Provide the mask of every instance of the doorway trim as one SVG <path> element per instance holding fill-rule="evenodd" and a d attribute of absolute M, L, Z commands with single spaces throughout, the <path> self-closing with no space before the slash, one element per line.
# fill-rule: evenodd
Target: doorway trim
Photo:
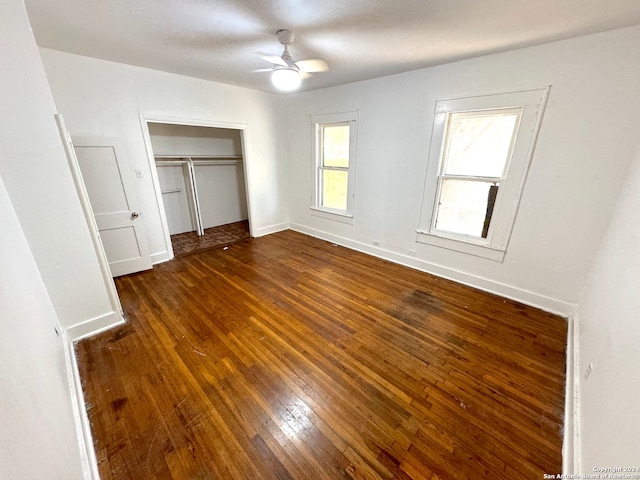
<path fill-rule="evenodd" d="M 147 155 L 153 186 L 162 226 L 166 252 L 151 255 L 152 264 L 156 264 L 171 260 L 174 256 L 166 214 L 162 197 L 160 185 L 148 123 L 157 123 L 214 128 L 240 130 L 246 200 L 250 236 L 254 233 L 251 203 L 251 177 L 249 173 L 249 163 L 246 153 L 246 141 L 245 136 L 249 130 L 247 124 L 169 116 L 148 114 L 140 114 L 139 118 Z"/>
<path fill-rule="evenodd" d="M 66 328 L 66 333 L 72 342 L 97 334 L 116 326 L 125 323 L 123 310 L 98 229 L 86 188 L 75 152 L 71 136 L 66 127 L 62 114 L 56 112 L 54 116 L 63 145 L 71 174 L 85 219 L 101 273 L 106 293 L 112 310 L 104 315 L 86 320 Z"/>

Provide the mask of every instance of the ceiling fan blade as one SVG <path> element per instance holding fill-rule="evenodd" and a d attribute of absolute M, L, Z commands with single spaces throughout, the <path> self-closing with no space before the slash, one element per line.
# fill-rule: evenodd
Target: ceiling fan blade
<path fill-rule="evenodd" d="M 329 66 L 325 60 L 320 58 L 303 60 L 295 62 L 296 66 L 303 72 L 313 73 L 320 72 L 325 72 L 329 70 Z"/>
<path fill-rule="evenodd" d="M 275 70 L 272 68 L 263 68 L 261 69 L 256 69 L 251 71 L 255 73 L 268 72 L 272 72 Z"/>
<path fill-rule="evenodd" d="M 259 54 L 262 59 L 266 61 L 275 65 L 287 66 L 287 63 L 279 56 L 273 55 Z"/>
<path fill-rule="evenodd" d="M 308 72 L 300 71 L 300 78 L 303 80 L 308 78 L 312 76 L 312 74 Z"/>

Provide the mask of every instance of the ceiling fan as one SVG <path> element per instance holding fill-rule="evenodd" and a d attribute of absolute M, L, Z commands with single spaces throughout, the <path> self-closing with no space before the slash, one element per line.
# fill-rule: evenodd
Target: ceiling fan
<path fill-rule="evenodd" d="M 262 58 L 274 65 L 272 69 L 266 69 L 261 71 L 272 71 L 272 81 L 275 87 L 283 91 L 291 91 L 297 89 L 300 85 L 302 79 L 312 73 L 325 72 L 330 68 L 324 59 L 318 58 L 295 61 L 294 62 L 289 52 L 288 47 L 293 44 L 295 36 L 291 30 L 285 29 L 281 29 L 277 31 L 277 37 L 279 41 L 284 47 L 283 53 L 279 56 L 271 55 L 262 55 Z"/>

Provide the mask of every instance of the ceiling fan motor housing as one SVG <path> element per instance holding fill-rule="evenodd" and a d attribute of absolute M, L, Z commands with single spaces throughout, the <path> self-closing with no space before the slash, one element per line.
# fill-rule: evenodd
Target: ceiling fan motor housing
<path fill-rule="evenodd" d="M 294 33 L 290 30 L 285 29 L 281 29 L 277 31 L 278 39 L 281 44 L 285 46 L 281 57 L 283 61 L 288 65 L 286 66 L 275 66 L 274 69 L 284 68 L 299 71 L 288 50 L 288 46 L 292 44 L 295 37 Z"/>
<path fill-rule="evenodd" d="M 292 45 L 295 38 L 294 32 L 290 30 L 286 29 L 281 29 L 277 31 L 277 37 L 279 41 L 282 45 Z"/>

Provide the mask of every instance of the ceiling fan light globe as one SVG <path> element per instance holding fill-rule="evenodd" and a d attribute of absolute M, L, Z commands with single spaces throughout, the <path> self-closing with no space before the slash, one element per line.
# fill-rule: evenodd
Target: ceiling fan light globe
<path fill-rule="evenodd" d="M 278 68 L 273 71 L 272 76 L 272 82 L 275 87 L 279 90 L 284 91 L 291 91 L 295 90 L 300 87 L 301 82 L 301 78 L 299 73 L 296 69 L 290 68 Z"/>

